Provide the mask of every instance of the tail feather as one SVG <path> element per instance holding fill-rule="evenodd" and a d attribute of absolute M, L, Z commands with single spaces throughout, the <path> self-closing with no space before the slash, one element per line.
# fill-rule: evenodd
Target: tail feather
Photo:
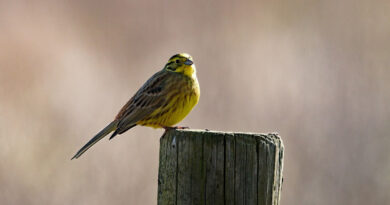
<path fill-rule="evenodd" d="M 111 132 L 115 130 L 117 128 L 118 122 L 119 121 L 115 120 L 108 125 L 102 130 L 97 134 L 87 143 L 71 158 L 73 159 L 78 158 L 91 147 L 96 143 L 107 135 Z"/>
<path fill-rule="evenodd" d="M 117 134 L 121 134 L 125 132 L 135 126 L 137 125 L 135 124 L 128 126 L 126 129 L 120 130 L 120 128 L 119 128 L 116 130 L 115 131 L 110 137 L 109 140 L 110 140 L 116 136 Z"/>

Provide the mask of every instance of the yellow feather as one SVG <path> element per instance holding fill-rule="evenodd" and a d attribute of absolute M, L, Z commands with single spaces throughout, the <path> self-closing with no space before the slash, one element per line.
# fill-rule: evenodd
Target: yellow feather
<path fill-rule="evenodd" d="M 99 133 L 78 152 L 73 158 L 78 158 L 95 143 L 111 132 L 114 131 L 110 139 L 117 135 L 125 132 L 136 125 L 148 126 L 154 128 L 171 127 L 178 123 L 186 117 L 193 108 L 199 102 L 200 93 L 199 84 L 196 75 L 196 69 L 191 56 L 183 53 L 172 56 L 162 71 L 158 72 L 150 78 L 120 111 L 113 122 Z"/>

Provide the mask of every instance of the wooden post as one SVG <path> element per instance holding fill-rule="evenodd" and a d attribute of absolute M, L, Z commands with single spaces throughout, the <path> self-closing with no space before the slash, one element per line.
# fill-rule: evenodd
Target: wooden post
<path fill-rule="evenodd" d="M 282 180 L 283 158 L 283 142 L 277 134 L 231 133 L 197 130 L 169 130 L 160 138 L 160 151 L 158 183 L 158 205 L 185 205 L 189 204 L 198 205 L 204 204 L 217 205 L 279 205 Z"/>

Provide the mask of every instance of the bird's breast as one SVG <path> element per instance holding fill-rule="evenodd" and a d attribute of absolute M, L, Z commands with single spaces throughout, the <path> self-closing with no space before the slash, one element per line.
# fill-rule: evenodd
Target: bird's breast
<path fill-rule="evenodd" d="M 183 120 L 189 113 L 198 102 L 199 101 L 200 91 L 198 83 L 196 79 L 185 79 L 180 86 L 176 87 L 178 92 L 171 92 L 176 94 L 168 97 L 168 102 L 165 106 L 158 109 L 152 113 L 150 117 L 146 120 L 139 122 L 139 124 L 156 128 L 161 127 L 169 127 L 173 126 Z"/>

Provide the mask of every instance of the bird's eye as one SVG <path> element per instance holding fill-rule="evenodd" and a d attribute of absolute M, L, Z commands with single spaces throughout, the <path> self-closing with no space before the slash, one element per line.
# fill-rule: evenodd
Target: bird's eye
<path fill-rule="evenodd" d="M 177 65 L 179 62 L 180 64 L 180 60 L 176 60 Z"/>

